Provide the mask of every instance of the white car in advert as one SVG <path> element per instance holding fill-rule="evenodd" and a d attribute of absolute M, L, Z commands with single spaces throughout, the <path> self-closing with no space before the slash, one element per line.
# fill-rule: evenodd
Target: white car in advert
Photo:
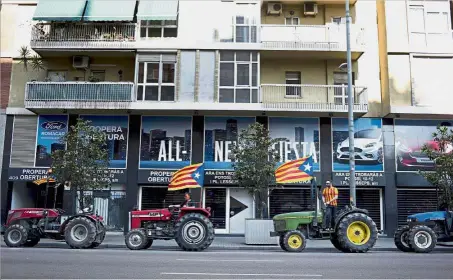
<path fill-rule="evenodd" d="M 367 129 L 359 131 L 354 134 L 355 158 L 356 161 L 364 163 L 367 162 L 379 163 L 383 163 L 383 146 L 382 129 Z M 349 161 L 349 138 L 348 138 L 338 144 L 335 155 L 337 161 Z"/>

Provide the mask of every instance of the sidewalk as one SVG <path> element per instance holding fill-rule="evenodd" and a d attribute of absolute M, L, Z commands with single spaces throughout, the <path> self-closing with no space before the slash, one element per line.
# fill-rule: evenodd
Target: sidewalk
<path fill-rule="evenodd" d="M 243 250 L 276 251 L 281 251 L 281 248 L 277 245 L 245 245 L 245 237 L 238 237 L 226 236 L 216 236 L 213 243 L 208 250 Z M 98 248 L 122 249 L 126 249 L 123 233 L 108 233 L 103 243 Z M 313 251 L 336 252 L 337 250 L 333 246 L 329 240 L 308 240 L 306 248 L 306 251 Z M 393 238 L 380 237 L 372 250 L 375 251 L 400 251 L 394 246 Z M 149 249 L 160 250 L 180 250 L 175 241 L 171 240 L 167 241 L 163 240 L 155 240 L 151 248 Z M 69 248 L 64 240 L 60 241 L 49 239 L 42 239 L 36 247 L 47 248 Z M 453 251 L 453 247 L 444 247 L 438 246 L 437 248 L 444 250 L 449 249 Z M 1 247 L 7 247 L 2 239 Z"/>

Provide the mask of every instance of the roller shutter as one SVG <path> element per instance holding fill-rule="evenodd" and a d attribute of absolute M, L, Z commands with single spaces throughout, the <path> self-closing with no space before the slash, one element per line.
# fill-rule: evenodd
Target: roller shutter
<path fill-rule="evenodd" d="M 160 62 L 160 61 L 164 62 L 175 63 L 177 60 L 177 54 L 175 53 L 167 53 L 163 54 L 157 53 L 149 53 L 145 54 L 138 54 L 138 61 L 141 62 Z"/>
<path fill-rule="evenodd" d="M 169 206 L 170 205 L 181 204 L 184 200 L 184 194 L 187 190 L 174 191 L 170 191 L 165 187 L 142 187 L 141 200 L 141 210 L 161 209 Z"/>
<path fill-rule="evenodd" d="M 11 156 L 10 167 L 14 167 L 18 168 L 25 167 L 34 167 L 35 163 L 36 138 L 37 124 L 38 116 L 15 116 L 14 120 L 13 135 L 12 139 Z"/>
<path fill-rule="evenodd" d="M 437 210 L 437 197 L 435 189 L 424 189 L 420 190 L 408 189 L 397 189 L 397 198 L 398 220 L 398 226 L 405 225 L 407 220 L 407 216 L 418 213 L 434 211 Z"/>
<path fill-rule="evenodd" d="M 379 189 L 358 189 L 356 192 L 356 197 L 357 207 L 365 209 L 369 211 L 369 215 L 373 220 L 376 224 L 377 228 L 383 230 L 381 227 L 381 197 Z M 339 189 L 339 207 L 343 207 L 349 204 L 349 198 L 350 196 L 349 189 Z"/>

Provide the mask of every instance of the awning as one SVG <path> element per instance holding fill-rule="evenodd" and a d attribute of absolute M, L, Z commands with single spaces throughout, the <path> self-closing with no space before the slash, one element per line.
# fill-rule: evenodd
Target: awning
<path fill-rule="evenodd" d="M 176 20 L 177 18 L 179 0 L 140 0 L 137 15 L 137 20 Z"/>
<path fill-rule="evenodd" d="M 32 20 L 41 21 L 81 21 L 86 4 L 86 0 L 39 0 Z"/>
<path fill-rule="evenodd" d="M 87 7 L 83 17 L 84 21 L 132 21 L 134 17 L 135 8 L 136 4 L 136 0 L 88 0 Z"/>

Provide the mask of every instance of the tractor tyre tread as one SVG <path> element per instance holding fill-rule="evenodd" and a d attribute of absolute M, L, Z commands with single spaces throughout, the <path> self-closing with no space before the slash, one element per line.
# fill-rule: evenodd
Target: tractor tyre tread
<path fill-rule="evenodd" d="M 133 250 L 140 250 L 147 249 L 148 239 L 148 238 L 144 229 L 140 228 L 135 228 L 137 229 L 133 229 L 128 232 L 125 237 L 125 243 L 128 249 Z M 142 244 L 141 242 L 138 246 L 134 246 L 128 242 L 132 234 L 138 234 L 142 240 Z"/>
<path fill-rule="evenodd" d="M 10 225 L 5 231 L 4 236 L 4 241 L 8 247 L 22 247 L 27 242 L 29 234 L 28 229 L 23 225 L 19 223 L 18 223 Z M 10 242 L 9 238 L 9 233 L 14 230 L 16 230 L 20 231 L 21 235 L 19 242 L 15 243 Z"/>
<path fill-rule="evenodd" d="M 65 233 L 64 235 L 66 243 L 73 249 L 86 249 L 91 247 L 96 238 L 96 226 L 94 222 L 86 217 L 82 216 L 78 216 L 71 219 L 67 224 L 65 228 Z M 75 225 L 79 225 L 77 224 L 81 224 L 85 226 L 87 230 L 87 236 L 84 240 L 79 242 L 73 239 L 71 235 L 71 231 Z"/>
<path fill-rule="evenodd" d="M 407 225 L 397 229 L 394 234 L 394 243 L 397 248 L 401 251 L 404 252 L 411 252 L 415 251 L 412 248 L 412 247 L 408 241 L 409 225 L 408 227 Z M 406 239 L 406 241 L 404 243 L 402 239 Z"/>
<path fill-rule="evenodd" d="M 101 228 L 99 232 L 98 231 L 99 240 L 97 237 L 96 239 L 91 245 L 89 248 L 95 248 L 99 246 L 104 240 L 106 235 L 106 231 L 105 227 L 104 227 L 101 222 Z"/>
<path fill-rule="evenodd" d="M 286 247 L 284 245 L 284 235 L 280 235 L 282 236 L 279 236 L 279 244 L 282 250 L 287 251 Z"/>
<path fill-rule="evenodd" d="M 339 222 L 336 233 L 337 238 L 339 245 L 341 251 L 345 253 L 363 253 L 367 252 L 374 247 L 378 238 L 378 232 L 377 227 L 374 221 L 367 215 L 363 213 L 352 212 L 343 217 Z M 365 223 L 368 227 L 370 231 L 370 237 L 368 241 L 364 244 L 360 245 L 356 245 L 351 242 L 348 238 L 347 230 L 350 224 L 355 221 L 359 221 Z"/>
<path fill-rule="evenodd" d="M 31 237 L 30 237 L 24 245 L 24 247 L 33 247 L 37 245 L 40 241 L 40 237 L 35 235 Z"/>
<path fill-rule="evenodd" d="M 149 249 L 151 247 L 153 243 L 153 239 L 148 239 L 148 240 L 145 246 L 144 245 L 144 249 Z"/>
<path fill-rule="evenodd" d="M 409 231 L 408 235 L 408 239 L 411 247 L 414 252 L 419 253 L 428 253 L 432 251 L 436 246 L 437 242 L 437 234 L 430 227 L 422 225 L 417 225 L 419 226 L 415 226 Z M 429 247 L 425 248 L 421 248 L 416 245 L 415 240 L 415 236 L 419 231 L 423 231 L 427 232 L 430 236 L 432 241 Z"/>
<path fill-rule="evenodd" d="M 307 240 L 305 236 L 302 231 L 296 230 L 291 230 L 287 232 L 286 232 L 283 238 L 283 246 L 285 247 L 285 251 L 290 252 L 302 252 L 306 247 L 306 242 Z M 302 239 L 302 243 L 300 247 L 298 248 L 291 248 L 289 245 L 289 239 L 291 235 L 295 235 L 293 234 L 299 235 Z"/>
<path fill-rule="evenodd" d="M 211 221 L 205 215 L 198 213 L 187 213 L 178 220 L 175 225 L 175 240 L 179 247 L 185 251 L 196 251 L 198 252 L 203 251 L 209 247 L 212 243 L 214 239 L 215 235 L 214 231 L 214 227 Z M 197 245 L 194 246 L 184 241 L 181 233 L 183 225 L 192 220 L 196 220 L 204 225 L 204 229 L 206 233 L 203 241 Z"/>
<path fill-rule="evenodd" d="M 332 244 L 337 250 L 342 251 L 345 249 L 341 247 L 341 245 L 338 240 L 338 236 L 334 233 L 332 233 L 330 237 L 330 240 Z"/>

